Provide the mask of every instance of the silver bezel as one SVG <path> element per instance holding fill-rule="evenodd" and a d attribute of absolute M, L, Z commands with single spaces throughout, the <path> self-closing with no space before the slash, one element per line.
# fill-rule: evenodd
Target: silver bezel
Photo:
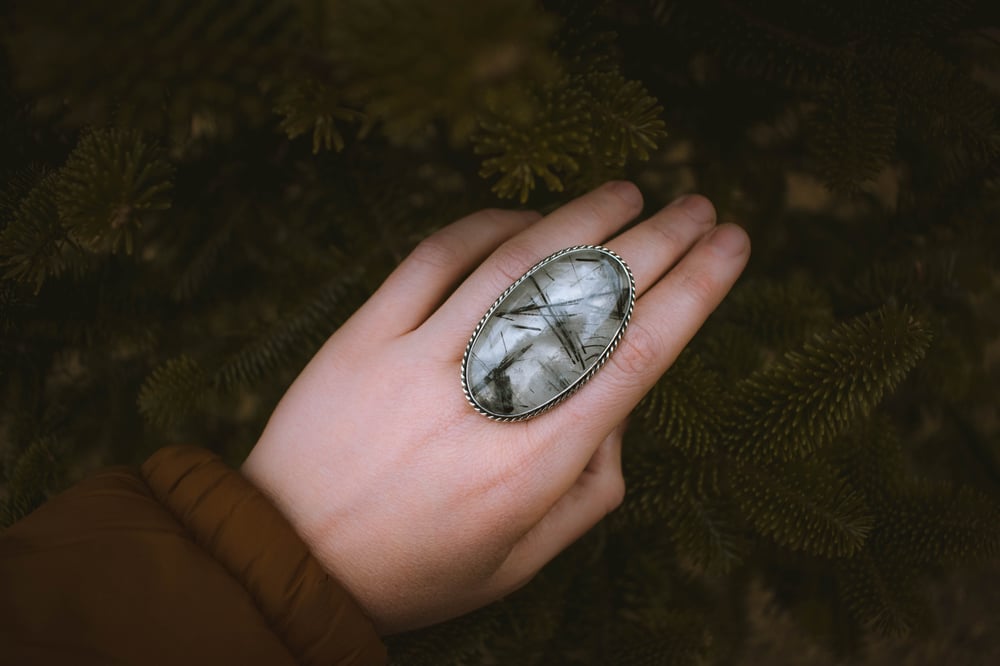
<path fill-rule="evenodd" d="M 598 245 L 578 245 L 558 251 L 539 261 L 507 288 L 494 302 L 479 321 L 472 334 L 464 352 L 461 365 L 461 377 L 462 389 L 469 404 L 479 413 L 493 420 L 503 422 L 513 422 L 526 420 L 542 414 L 565 400 L 587 382 L 600 370 L 617 347 L 628 325 L 634 307 L 636 287 L 633 275 L 629 267 L 621 257 L 608 248 Z M 608 255 L 624 268 L 629 284 L 629 296 L 628 305 L 620 327 L 617 333 L 604 350 L 592 368 L 544 404 L 528 412 L 512 416 L 494 413 L 483 407 L 475 401 L 468 386 L 467 369 L 470 352 L 487 321 L 509 294 L 523 282 L 550 262 L 566 254 L 583 250 L 593 250 Z"/>

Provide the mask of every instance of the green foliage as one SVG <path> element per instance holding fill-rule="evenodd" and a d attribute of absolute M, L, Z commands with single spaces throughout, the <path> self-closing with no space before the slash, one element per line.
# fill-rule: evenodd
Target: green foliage
<path fill-rule="evenodd" d="M 666 136 L 665 124 L 661 117 L 663 109 L 638 81 L 628 81 L 616 72 L 601 72 L 595 74 L 587 81 L 595 116 L 595 153 L 602 156 L 609 162 L 620 167 L 624 167 L 628 157 L 634 156 L 640 160 L 649 160 L 650 151 L 655 151 Z"/>
<path fill-rule="evenodd" d="M 110 120 L 166 134 L 169 142 L 183 144 L 194 139 L 228 137 L 246 122 L 260 122 L 271 110 L 261 91 L 274 83 L 299 33 L 292 0 L 258 0 L 236 3 L 221 0 L 193 3 L 125 3 L 114 0 L 99 0 L 83 4 L 68 0 L 47 0 L 19 4 L 13 12 L 13 22 L 21 28 L 4 36 L 17 57 L 16 82 L 34 98 L 40 111 L 62 116 L 75 125 L 105 125 Z M 100 30 L 81 30 L 81 26 L 100 26 Z"/>
<path fill-rule="evenodd" d="M 718 377 L 705 367 L 701 357 L 689 351 L 684 351 L 671 368 L 646 396 L 632 415 L 639 420 L 644 434 L 656 439 L 658 444 L 676 448 L 692 457 L 705 457 L 713 452 L 719 436 L 719 424 L 714 417 L 716 405 L 723 399 L 724 391 Z M 637 422 L 634 427 L 641 427 Z"/>
<path fill-rule="evenodd" d="M 666 493 L 662 481 L 651 488 L 647 480 L 647 492 L 643 494 L 641 485 L 636 484 L 636 490 L 622 509 L 621 517 L 627 517 L 637 503 L 644 500 L 656 508 L 656 514 L 648 510 L 643 522 L 655 528 L 662 526 L 667 528 L 672 543 L 683 566 L 701 574 L 718 576 L 730 573 L 747 557 L 747 538 L 749 534 L 744 522 L 732 500 L 721 493 L 715 478 L 718 474 L 705 463 L 692 463 L 680 457 L 673 460 L 674 465 L 659 470 L 669 482 Z"/>
<path fill-rule="evenodd" d="M 138 400 L 139 411 L 153 424 L 161 426 L 172 424 L 191 411 L 204 400 L 208 387 L 208 378 L 205 372 L 197 362 L 186 355 L 182 355 L 166 362 L 153 370 L 139 391 Z"/>
<path fill-rule="evenodd" d="M 842 562 L 839 567 L 839 581 L 846 603 L 856 617 L 882 635 L 891 636 L 905 635 L 915 629 L 928 626 L 930 615 L 926 600 L 922 598 L 917 573 L 913 567 L 896 565 L 878 561 L 868 552 Z"/>
<path fill-rule="evenodd" d="M 620 172 L 631 156 L 644 161 L 665 137 L 662 109 L 638 81 L 627 81 L 618 71 L 605 71 L 593 65 L 582 73 L 565 75 L 555 82 L 528 92 L 527 110 L 508 104 L 496 105 L 481 118 L 479 130 L 472 138 L 476 154 L 487 156 L 479 173 L 484 179 L 500 175 L 492 190 L 502 198 L 517 198 L 524 204 L 536 185 L 536 178 L 541 179 L 550 191 L 562 192 L 570 179 L 578 190 L 589 189 Z"/>
<path fill-rule="evenodd" d="M 49 276 L 55 277 L 82 265 L 82 255 L 78 246 L 69 236 L 60 219 L 56 204 L 56 194 L 58 187 L 58 175 L 50 173 L 38 176 L 37 184 L 25 195 L 0 235 L 0 263 L 6 268 L 4 278 L 32 284 L 37 292 Z"/>
<path fill-rule="evenodd" d="M 973 488 L 956 488 L 951 484 L 926 482 L 912 485 L 887 501 L 882 522 L 872 536 L 873 548 L 891 555 L 893 560 L 920 565 L 934 563 L 968 561 L 995 557 L 1000 546 L 1000 513 L 994 501 Z"/>
<path fill-rule="evenodd" d="M 868 504 L 879 506 L 884 498 L 898 492 L 910 475 L 906 457 L 893 424 L 885 414 L 875 414 L 872 418 L 864 420 L 838 439 L 830 453 L 831 461 L 840 468 L 852 486 L 862 492 Z"/>
<path fill-rule="evenodd" d="M 725 377 L 744 376 L 762 365 L 766 359 L 797 345 L 816 334 L 827 332 L 836 323 L 829 294 L 800 276 L 782 282 L 761 279 L 744 281 L 736 286 L 714 315 L 714 326 L 710 335 L 700 340 L 701 355 L 712 370 Z M 733 344 L 733 337 L 746 339 L 748 335 L 750 344 Z M 729 358 L 734 353 L 741 356 Z"/>
<path fill-rule="evenodd" d="M 351 276 L 337 275 L 326 283 L 322 284 L 299 303 L 281 313 L 257 331 L 253 331 L 247 342 L 231 356 L 223 360 L 214 374 L 214 383 L 224 390 L 232 390 L 236 387 L 249 385 L 261 380 L 283 365 L 289 365 L 292 360 L 302 362 L 309 358 L 302 358 L 304 349 L 317 349 L 328 336 L 328 332 L 335 329 L 346 318 L 345 303 L 353 303 L 347 293 L 357 286 Z"/>
<path fill-rule="evenodd" d="M 580 171 L 580 158 L 587 152 L 592 129 L 590 112 L 586 97 L 580 90 L 567 86 L 548 86 L 535 95 L 532 105 L 538 110 L 520 119 L 506 106 L 492 117 L 483 118 L 479 132 L 473 139 L 477 155 L 487 155 L 479 174 L 485 178 L 501 175 L 492 189 L 502 198 L 518 198 L 523 204 L 536 186 L 536 178 L 540 178 L 551 191 L 561 192 L 564 188 L 563 176 Z"/>
<path fill-rule="evenodd" d="M 621 638 L 620 646 L 611 653 L 611 663 L 623 666 L 685 666 L 689 664 L 702 662 L 708 655 L 711 643 L 711 636 L 705 628 L 702 619 L 689 613 L 675 612 L 661 615 L 658 620 L 656 629 L 633 630 Z"/>
<path fill-rule="evenodd" d="M 531 0 L 486 0 L 472 4 L 451 4 L 428 0 L 352 0 L 330 3 L 328 47 L 332 62 L 351 71 L 344 82 L 347 98 L 361 101 L 367 114 L 381 122 L 383 131 L 392 141 L 405 142 L 426 132 L 433 121 L 444 120 L 451 141 L 463 141 L 475 128 L 477 114 L 499 100 L 506 104 L 517 103 L 519 84 L 526 78 L 544 78 L 554 67 L 545 43 L 554 26 L 552 18 L 539 11 Z"/>
<path fill-rule="evenodd" d="M 288 88 L 277 100 L 275 112 L 284 117 L 279 126 L 292 139 L 311 131 L 313 153 L 319 153 L 321 149 L 341 151 L 344 147 L 344 139 L 336 123 L 351 124 L 365 121 L 365 116 L 360 112 L 345 106 L 340 94 L 331 87 L 310 78 Z M 364 126 L 358 134 L 362 136 L 366 133 Z"/>
<path fill-rule="evenodd" d="M 833 188 L 850 193 L 857 192 L 862 184 L 873 181 L 891 162 L 896 148 L 897 98 L 878 81 L 857 80 L 857 76 L 847 75 L 841 85 L 831 85 L 829 90 L 818 96 L 816 112 L 812 120 L 815 126 L 811 139 L 811 150 L 817 163 L 817 170 Z"/>
<path fill-rule="evenodd" d="M 806 343 L 801 350 L 788 352 L 780 360 L 754 373 L 736 385 L 723 428 L 727 447 L 742 459 L 769 462 L 802 459 L 827 444 L 858 420 L 868 415 L 887 393 L 893 389 L 924 355 L 931 340 L 926 327 L 908 311 L 883 308 L 840 324 L 825 335 L 818 335 Z"/>
<path fill-rule="evenodd" d="M 4 187 L 0 191 L 0 233 L 16 215 L 23 199 L 46 174 L 46 168 L 37 166 L 29 166 L 23 170 L 11 174 Z"/>
<path fill-rule="evenodd" d="M 52 435 L 36 437 L 12 462 L 4 462 L 3 479 L 6 486 L 6 496 L 0 504 L 0 527 L 6 527 L 28 514 L 62 485 L 65 472 L 66 463 L 57 441 Z"/>
<path fill-rule="evenodd" d="M 985 2 L 925 0 L 762 2 L 663 0 L 630 3 L 511 0 L 448 4 L 430 0 L 255 0 L 251 2 L 143 3 L 37 0 L 0 10 L 0 173 L 0 486 L 6 525 L 100 463 L 139 462 L 159 445 L 185 440 L 215 448 L 235 465 L 246 455 L 295 373 L 422 237 L 471 211 L 515 200 L 545 212 L 608 178 L 628 177 L 642 186 L 649 213 L 692 189 L 710 195 L 722 220 L 748 229 L 755 253 L 743 279 L 635 409 L 622 456 L 628 494 L 623 506 L 510 598 L 464 617 L 390 640 L 399 664 L 736 664 L 751 627 L 745 603 L 750 580 L 765 580 L 801 629 L 849 661 L 870 634 L 922 633 L 940 621 L 926 591 L 943 572 L 1000 555 L 1000 452 L 995 421 L 996 341 L 1000 336 L 1000 186 L 997 106 L 1000 54 Z"/>
<path fill-rule="evenodd" d="M 170 205 L 168 194 L 172 186 L 173 168 L 161 150 L 147 142 L 138 131 L 108 129 L 89 132 L 82 136 L 59 174 L 56 198 L 61 222 L 75 241 L 93 251 L 132 252 L 137 230 L 150 212 L 166 210 Z"/>
<path fill-rule="evenodd" d="M 84 134 L 62 168 L 54 172 L 37 172 L 34 184 L 16 207 L 11 204 L 5 206 L 10 216 L 0 235 L 0 258 L 7 278 L 34 284 L 37 292 L 49 277 L 57 277 L 69 271 L 82 272 L 91 262 L 88 253 L 124 250 L 131 254 L 137 231 L 148 213 L 168 209 L 173 168 L 159 149 L 148 143 L 137 131 L 111 129 L 90 131 Z M 24 176 L 13 185 L 24 189 Z"/>
<path fill-rule="evenodd" d="M 740 463 L 730 477 L 740 510 L 759 533 L 790 549 L 831 558 L 851 556 L 861 548 L 873 526 L 873 518 L 861 495 L 836 474 L 836 469 L 814 464 L 787 464 L 763 469 Z"/>
<path fill-rule="evenodd" d="M 479 174 L 488 179 L 499 176 L 492 189 L 501 198 L 515 198 L 525 204 L 540 178 L 552 192 L 585 190 L 620 175 L 629 158 L 647 160 L 666 137 L 663 109 L 639 81 L 627 80 L 621 72 L 614 48 L 615 34 L 596 30 L 594 24 L 597 20 L 594 11 L 571 5 L 563 9 L 568 15 L 556 40 L 555 52 L 561 63 L 560 74 L 524 89 L 525 103 L 513 105 L 509 99 L 493 104 L 478 118 L 478 130 L 471 138 L 476 154 L 485 156 Z"/>

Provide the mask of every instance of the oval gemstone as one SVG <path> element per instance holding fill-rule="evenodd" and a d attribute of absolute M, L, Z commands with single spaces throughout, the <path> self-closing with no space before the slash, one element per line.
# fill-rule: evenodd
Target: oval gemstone
<path fill-rule="evenodd" d="M 615 348 L 625 329 L 633 306 L 635 287 L 630 271 L 619 257 L 605 247 L 581 246 L 559 251 L 538 263 L 498 298 L 477 327 L 466 349 L 462 370 L 463 387 L 471 403 L 483 414 L 498 420 L 519 420 L 539 414 L 568 396 L 596 372 Z"/>

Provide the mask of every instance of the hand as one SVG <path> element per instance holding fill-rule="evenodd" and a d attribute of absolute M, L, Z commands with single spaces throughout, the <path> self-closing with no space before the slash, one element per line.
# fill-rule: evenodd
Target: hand
<path fill-rule="evenodd" d="M 364 306 L 327 341 L 285 394 L 241 471 L 274 500 L 325 567 L 351 592 L 383 634 L 413 629 L 454 617 L 503 597 L 528 582 L 541 567 L 621 503 L 625 490 L 621 470 L 622 436 L 627 415 L 669 366 L 735 282 L 750 255 L 747 235 L 730 223 L 715 227 L 715 210 L 703 196 L 686 196 L 627 231 L 614 235 L 642 210 L 641 194 L 632 183 L 612 182 L 569 203 L 543 219 L 533 213 L 487 210 L 465 217 L 423 241 L 388 278 Z M 638 296 L 630 326 L 605 367 L 569 399 L 531 421 L 496 423 L 475 412 L 462 393 L 459 371 L 464 349 L 477 322 L 499 294 L 539 260 L 560 249 L 577 244 L 603 244 L 621 255 L 633 270 Z"/>

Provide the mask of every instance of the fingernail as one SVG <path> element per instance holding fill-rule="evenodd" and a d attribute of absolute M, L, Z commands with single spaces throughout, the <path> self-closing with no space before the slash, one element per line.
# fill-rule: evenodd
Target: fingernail
<path fill-rule="evenodd" d="M 744 252 L 747 248 L 749 244 L 749 239 L 745 231 L 737 225 L 727 223 L 716 228 L 711 232 L 709 241 L 711 246 L 719 254 L 725 256 L 735 256 Z"/>
<path fill-rule="evenodd" d="M 641 193 L 637 187 L 632 183 L 628 181 L 612 181 L 607 184 L 608 189 L 616 194 L 631 206 L 638 208 L 643 205 L 643 198 Z"/>

